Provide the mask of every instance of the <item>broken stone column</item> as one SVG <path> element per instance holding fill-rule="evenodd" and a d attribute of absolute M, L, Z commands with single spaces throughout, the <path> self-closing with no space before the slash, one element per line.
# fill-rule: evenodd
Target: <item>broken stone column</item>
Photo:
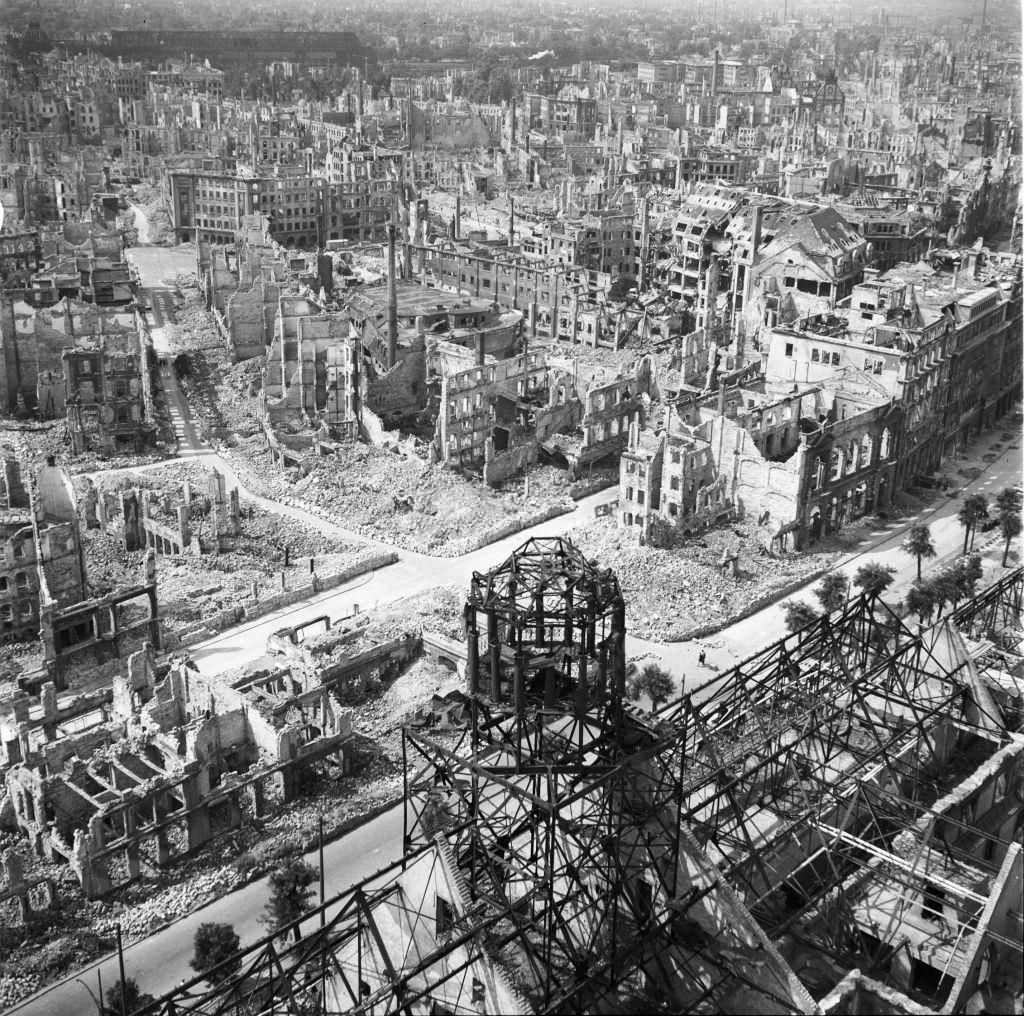
<path fill-rule="evenodd" d="M 121 504 L 124 523 L 124 539 L 126 551 L 133 551 L 143 549 L 144 543 L 141 520 L 144 514 L 144 508 L 140 503 L 139 491 L 133 489 L 121 493 Z"/>
<path fill-rule="evenodd" d="M 235 536 L 239 535 L 241 531 L 240 520 L 241 516 L 240 511 L 239 492 L 237 488 L 231 488 L 229 499 L 229 531 L 230 535 Z"/>
<path fill-rule="evenodd" d="M 83 892 L 87 899 L 97 899 L 110 891 L 111 885 L 108 872 L 103 864 L 93 860 L 92 851 L 103 849 L 102 826 L 102 816 L 97 812 L 89 819 L 89 833 L 79 829 L 75 833 L 70 865 L 80 882 Z"/>
<path fill-rule="evenodd" d="M 219 546 L 221 538 L 229 534 L 230 525 L 228 513 L 228 503 L 224 476 L 216 470 L 212 470 L 209 477 L 208 486 L 208 493 L 211 503 L 211 509 L 215 525 L 215 534 Z"/>
<path fill-rule="evenodd" d="M 101 527 L 97 513 L 99 499 L 95 485 L 91 479 L 87 479 L 86 484 L 86 490 L 83 502 L 83 508 L 87 529 L 93 529 Z"/>
<path fill-rule="evenodd" d="M 20 858 L 13 849 L 9 849 L 3 856 L 2 866 L 6 874 L 8 891 L 14 894 L 18 904 L 20 917 L 23 924 L 28 922 L 32 914 L 32 910 L 24 877 L 22 862 Z"/>
<path fill-rule="evenodd" d="M 108 522 L 108 514 L 107 497 L 104 492 L 98 499 L 97 506 L 97 511 L 98 523 L 102 533 L 106 533 Z"/>
<path fill-rule="evenodd" d="M 193 850 L 208 841 L 210 837 L 210 824 L 208 808 L 199 789 L 199 763 L 193 763 L 190 767 L 197 771 L 190 773 L 181 786 L 187 814 L 187 835 L 188 849 Z"/>
<path fill-rule="evenodd" d="M 31 700 L 30 696 L 24 693 L 18 693 L 11 701 L 14 722 L 17 724 L 26 723 L 30 721 L 30 712 Z"/>
<path fill-rule="evenodd" d="M 30 736 L 30 725 L 26 722 L 18 723 L 18 748 L 22 760 L 27 759 L 31 749 Z"/>
<path fill-rule="evenodd" d="M 266 811 L 265 796 L 262 784 L 260 780 L 256 780 L 246 786 L 249 795 L 252 814 L 256 817 L 262 817 Z"/>
<path fill-rule="evenodd" d="M 241 826 L 243 819 L 243 812 L 240 803 L 238 793 L 231 793 L 227 795 L 228 817 L 229 827 L 233 829 Z"/>
<path fill-rule="evenodd" d="M 192 536 L 190 526 L 188 515 L 188 507 L 180 504 L 177 508 L 177 526 L 181 549 L 183 553 L 191 543 Z"/>
<path fill-rule="evenodd" d="M 122 812 L 124 827 L 124 834 L 130 841 L 125 848 L 125 857 L 129 875 L 132 880 L 138 879 L 141 873 L 140 862 L 140 856 L 138 842 L 133 839 L 137 831 L 137 821 L 133 805 L 129 805 Z"/>
<path fill-rule="evenodd" d="M 40 699 L 42 710 L 42 721 L 44 726 L 51 726 L 56 723 L 58 716 L 58 708 L 56 688 L 53 682 L 47 682 L 40 688 Z"/>

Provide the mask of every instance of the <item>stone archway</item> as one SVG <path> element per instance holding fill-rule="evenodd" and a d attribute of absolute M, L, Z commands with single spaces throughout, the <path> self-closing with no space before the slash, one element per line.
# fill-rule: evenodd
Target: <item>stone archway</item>
<path fill-rule="evenodd" d="M 809 526 L 810 538 L 811 542 L 816 542 L 821 538 L 823 522 L 821 512 L 816 508 L 811 517 Z"/>

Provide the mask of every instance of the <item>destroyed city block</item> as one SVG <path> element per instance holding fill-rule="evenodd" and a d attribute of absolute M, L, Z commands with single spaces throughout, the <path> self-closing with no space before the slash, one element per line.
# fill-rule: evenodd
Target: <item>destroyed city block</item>
<path fill-rule="evenodd" d="M 721 1014 L 1024 1016 L 1024 308 L 1021 1 L 598 0 L 594 3 L 390 3 L 7 0 L 0 7 L 0 1012 L 29 1016 L 398 1016 Z"/>

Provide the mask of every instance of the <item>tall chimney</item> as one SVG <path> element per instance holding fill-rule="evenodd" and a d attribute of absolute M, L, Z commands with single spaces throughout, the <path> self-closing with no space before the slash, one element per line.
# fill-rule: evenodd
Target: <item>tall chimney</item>
<path fill-rule="evenodd" d="M 513 149 L 516 143 L 517 115 L 516 99 L 512 98 L 511 103 L 510 141 L 510 147 Z"/>
<path fill-rule="evenodd" d="M 457 192 L 456 199 L 454 225 L 454 240 L 458 241 L 461 234 L 461 194 Z"/>
<path fill-rule="evenodd" d="M 750 255 L 752 264 L 761 244 L 763 212 L 763 206 L 759 204 L 754 206 L 752 213 L 751 238 L 751 242 Z"/>
<path fill-rule="evenodd" d="M 763 209 L 761 205 L 755 205 L 752 212 L 751 237 L 750 254 L 744 269 L 742 305 L 745 310 L 750 301 L 753 285 L 753 267 L 756 263 L 756 256 L 761 244 Z"/>
<path fill-rule="evenodd" d="M 725 404 L 726 386 L 724 381 L 720 381 L 719 385 L 718 394 L 717 412 L 719 416 L 724 416 L 725 412 Z"/>
<path fill-rule="evenodd" d="M 720 64 L 720 54 L 718 49 L 716 48 L 714 53 L 713 76 L 711 94 L 712 98 L 717 96 L 718 80 Z"/>
<path fill-rule="evenodd" d="M 641 233 L 638 290 L 642 290 L 646 282 L 649 241 L 649 200 L 646 194 L 642 200 L 642 224 Z"/>
<path fill-rule="evenodd" d="M 387 225 L 388 256 L 387 271 L 388 293 L 387 339 L 388 345 L 388 368 L 393 367 L 397 360 L 397 342 L 398 332 L 397 309 L 397 290 L 395 274 L 395 264 L 396 228 L 393 222 Z"/>
<path fill-rule="evenodd" d="M 510 249 L 514 247 L 515 229 L 515 221 L 514 198 L 509 197 L 510 206 L 509 219 L 509 234 L 508 245 Z"/>

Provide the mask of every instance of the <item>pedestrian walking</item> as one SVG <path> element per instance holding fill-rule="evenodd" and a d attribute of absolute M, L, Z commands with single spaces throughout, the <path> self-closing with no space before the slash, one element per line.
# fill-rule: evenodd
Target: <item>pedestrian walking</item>
<path fill-rule="evenodd" d="M 698 662 L 701 667 L 706 666 L 706 651 L 702 648 L 698 657 Z"/>

